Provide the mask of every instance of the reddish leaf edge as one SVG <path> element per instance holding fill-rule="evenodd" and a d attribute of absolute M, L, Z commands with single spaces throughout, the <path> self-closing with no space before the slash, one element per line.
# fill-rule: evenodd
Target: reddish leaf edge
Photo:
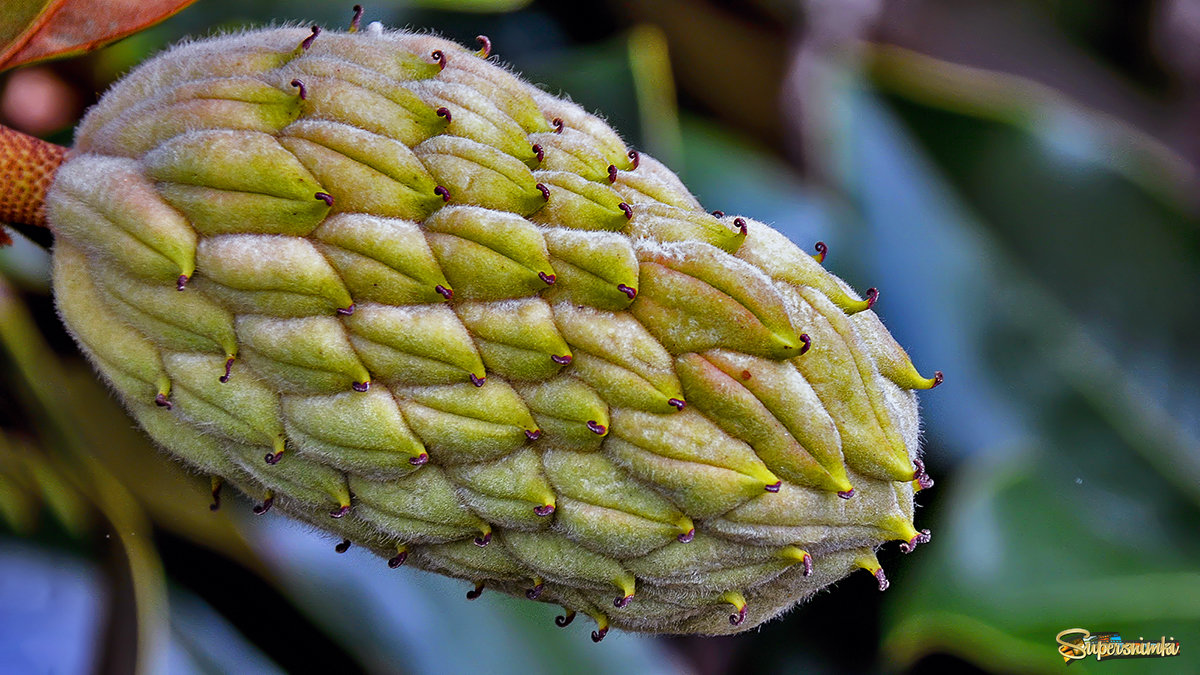
<path fill-rule="evenodd" d="M 36 47 L 36 37 L 54 26 L 55 19 L 64 16 L 63 12 L 72 10 L 83 6 L 81 0 L 57 0 L 49 3 L 26 30 L 19 35 L 0 55 L 0 72 L 39 62 L 76 56 L 92 51 L 146 29 L 171 17 L 193 4 L 197 0 L 179 0 L 169 5 L 166 11 L 147 21 L 140 21 L 135 25 L 111 34 L 99 36 L 91 36 L 88 40 L 65 47 L 43 49 Z"/>

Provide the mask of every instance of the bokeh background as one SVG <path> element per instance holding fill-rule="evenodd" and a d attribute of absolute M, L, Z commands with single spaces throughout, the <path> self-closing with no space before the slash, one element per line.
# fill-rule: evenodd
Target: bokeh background
<path fill-rule="evenodd" d="M 95 380 L 56 321 L 48 287 L 47 233 L 25 230 L 0 261 L 0 672 L 338 673 L 1062 673 L 1175 673 L 1200 671 L 1200 97 L 1200 3 L 1195 0 L 832 0 L 532 2 L 520 0 L 374 0 L 365 20 L 434 30 L 466 44 L 487 33 L 498 56 L 533 81 L 603 113 L 631 144 L 675 168 L 707 207 L 766 220 L 808 250 L 820 239 L 831 249 L 825 265 L 859 288 L 880 288 L 879 313 L 922 371 L 944 370 L 946 384 L 922 395 L 928 465 L 938 485 L 920 495 L 919 527 L 931 527 L 934 540 L 906 557 L 891 545 L 879 554 L 893 586 L 883 594 L 864 572 L 762 629 L 732 638 L 655 638 L 618 633 L 594 646 L 585 621 L 561 631 L 552 625 L 556 608 L 490 594 L 468 603 L 467 584 L 408 569 L 393 570 L 360 549 L 337 555 L 332 539 L 273 514 L 258 519 L 230 492 L 221 511 L 210 513 L 207 478 L 187 475 L 156 452 Z M 83 109 L 120 74 L 180 37 L 288 20 L 346 26 L 351 8 L 322 0 L 202 0 L 165 23 L 85 57 L 16 70 L 0 77 L 0 122 L 66 145 Z M 1064 664 L 1055 652 L 1055 634 L 1073 627 L 1183 643 L 1180 657 Z"/>

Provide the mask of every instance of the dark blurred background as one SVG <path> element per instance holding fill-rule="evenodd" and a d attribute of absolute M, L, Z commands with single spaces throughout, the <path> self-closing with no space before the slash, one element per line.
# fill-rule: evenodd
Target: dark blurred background
<path fill-rule="evenodd" d="M 881 594 L 870 576 L 854 577 L 761 630 L 730 638 L 651 638 L 618 633 L 593 646 L 584 627 L 554 628 L 554 608 L 490 594 L 468 603 L 465 583 L 386 565 L 359 550 L 337 555 L 333 540 L 279 517 L 253 518 L 248 503 L 229 494 L 221 512 L 209 513 L 207 480 L 185 475 L 153 451 L 93 378 L 54 318 L 44 248 L 22 236 L 0 259 L 0 672 L 287 672 L 674 673 L 1059 673 L 1055 634 L 1070 627 L 1182 642 L 1178 658 L 1071 663 L 1070 673 L 1179 673 L 1200 671 L 1200 283 L 1200 2 L 1089 0 L 665 0 L 560 3 L 513 0 L 383 0 L 369 4 L 365 20 L 437 31 L 466 44 L 487 33 L 497 55 L 526 77 L 605 115 L 631 144 L 672 166 L 707 207 L 767 221 L 806 249 L 822 239 L 832 250 L 825 265 L 860 289 L 881 288 L 880 314 L 923 372 L 945 371 L 946 384 L 922 395 L 928 465 L 938 485 L 920 495 L 919 526 L 933 529 L 933 541 L 907 557 L 890 545 L 879 554 L 893 586 Z M 122 73 L 180 37 L 294 20 L 344 27 L 351 8 L 319 0 L 202 0 L 165 23 L 83 58 L 15 70 L 0 78 L 0 122 L 65 144 L 85 107 Z"/>

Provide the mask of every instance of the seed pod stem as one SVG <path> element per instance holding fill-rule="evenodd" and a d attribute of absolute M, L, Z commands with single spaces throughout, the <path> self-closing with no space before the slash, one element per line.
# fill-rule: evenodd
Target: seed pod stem
<path fill-rule="evenodd" d="M 0 184 L 6 187 L 0 195 L 0 222 L 47 227 L 44 209 L 45 195 L 59 166 L 65 159 L 67 148 L 49 143 L 7 127 L 0 126 Z M 0 231 L 0 246 L 11 242 L 7 235 Z"/>

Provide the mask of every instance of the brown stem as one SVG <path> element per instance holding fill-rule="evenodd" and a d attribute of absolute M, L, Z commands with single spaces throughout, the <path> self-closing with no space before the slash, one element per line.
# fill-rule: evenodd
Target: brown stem
<path fill-rule="evenodd" d="M 68 149 L 36 138 L 0 125 L 0 222 L 47 227 L 44 209 L 45 195 L 59 166 L 64 160 Z M 7 238 L 1 232 L 0 238 Z"/>

